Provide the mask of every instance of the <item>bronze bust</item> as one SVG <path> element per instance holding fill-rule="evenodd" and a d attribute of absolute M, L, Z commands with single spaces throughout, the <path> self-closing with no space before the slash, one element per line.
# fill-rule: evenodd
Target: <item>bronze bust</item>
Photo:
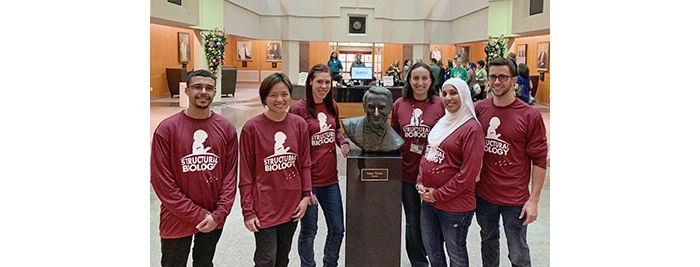
<path fill-rule="evenodd" d="M 342 119 L 341 122 L 346 134 L 352 142 L 362 149 L 363 152 L 388 152 L 398 150 L 404 142 L 401 136 L 392 128 L 388 124 L 387 119 L 392 109 L 392 93 L 387 89 L 382 87 L 374 86 L 367 90 L 363 96 L 363 105 L 366 115 L 362 117 L 357 117 Z"/>

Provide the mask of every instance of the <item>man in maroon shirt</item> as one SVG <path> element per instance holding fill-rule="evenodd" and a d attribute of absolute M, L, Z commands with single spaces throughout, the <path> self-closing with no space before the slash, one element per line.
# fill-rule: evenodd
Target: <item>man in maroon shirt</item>
<path fill-rule="evenodd" d="M 163 120 L 155 130 L 152 142 L 151 169 L 151 183 L 156 194 L 161 201 L 160 226 L 162 266 L 186 266 L 194 234 L 193 266 L 212 266 L 216 245 L 221 235 L 225 220 L 231 210 L 236 192 L 238 142 L 235 127 L 225 118 L 212 112 L 209 107 L 215 94 L 216 76 L 205 70 L 197 70 L 188 75 L 185 92 L 189 100 L 189 108 Z"/>
<path fill-rule="evenodd" d="M 476 106 L 477 116 L 481 123 L 486 138 L 480 180 L 476 185 L 477 204 L 476 217 L 481 229 L 481 243 L 483 266 L 499 266 L 499 217 L 503 218 L 504 230 L 508 244 L 509 258 L 513 266 L 531 266 L 528 246 L 526 236 L 527 225 L 535 221 L 538 214 L 538 204 L 544 181 L 548 150 L 546 132 L 541 114 L 534 108 L 516 97 L 513 90 L 516 84 L 516 74 L 515 65 L 507 59 L 499 58 L 490 63 L 488 81 L 493 97 L 478 102 Z M 531 192 L 527 187 L 530 180 L 532 184 Z"/>

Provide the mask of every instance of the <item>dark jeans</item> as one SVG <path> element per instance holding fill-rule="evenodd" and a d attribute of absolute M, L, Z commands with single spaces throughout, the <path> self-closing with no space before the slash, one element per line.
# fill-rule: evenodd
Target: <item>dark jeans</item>
<path fill-rule="evenodd" d="M 503 218 L 504 230 L 506 235 L 508 250 L 508 258 L 513 266 L 531 266 L 529 251 L 526 234 L 527 234 L 527 226 L 522 224 L 526 218 L 518 219 L 522 208 L 518 206 L 502 206 L 490 203 L 481 198 L 477 197 L 477 206 L 476 213 L 477 221 L 481 228 L 481 251 L 484 267 L 499 266 L 500 255 L 499 254 L 499 221 L 501 216 Z"/>
<path fill-rule="evenodd" d="M 421 226 L 420 222 L 421 218 L 421 201 L 414 184 L 402 182 L 402 201 L 406 219 L 405 234 L 406 251 L 412 266 L 428 266 L 428 261 L 422 239 L 421 234 Z"/>
<path fill-rule="evenodd" d="M 255 235 L 256 246 L 254 254 L 254 259 L 255 266 L 265 267 L 282 266 L 288 266 L 289 258 L 288 258 L 291 247 L 293 236 L 297 226 L 297 222 L 292 221 L 286 223 L 271 227 L 259 230 Z"/>
<path fill-rule="evenodd" d="M 161 251 L 162 255 L 161 260 L 161 266 L 166 267 L 186 267 L 188 258 L 192 244 L 192 236 L 172 239 L 165 239 L 161 238 Z M 222 233 L 222 229 L 216 229 L 208 233 L 203 233 L 199 232 L 194 235 L 194 246 L 192 249 L 193 267 L 206 267 L 213 266 L 213 259 L 215 252 L 216 245 Z"/>
<path fill-rule="evenodd" d="M 344 215 L 341 195 L 339 183 L 323 187 L 313 187 L 312 191 L 316 197 L 323 211 L 328 231 L 326 238 L 324 249 L 323 266 L 337 266 L 339 257 L 340 249 L 344 235 Z M 318 210 L 318 205 L 309 205 L 304 216 L 301 221 L 301 228 L 298 241 L 298 251 L 300 258 L 301 266 L 315 266 L 316 264 L 314 257 L 314 240 L 317 232 Z"/>
<path fill-rule="evenodd" d="M 473 211 L 465 212 L 449 212 L 436 209 L 432 206 L 422 202 L 421 214 L 422 237 L 431 266 L 439 267 L 447 265 L 446 259 L 443 248 L 443 243 L 446 248 L 450 261 L 450 266 L 469 266 L 469 262 L 466 244 L 467 233 L 474 213 Z"/>

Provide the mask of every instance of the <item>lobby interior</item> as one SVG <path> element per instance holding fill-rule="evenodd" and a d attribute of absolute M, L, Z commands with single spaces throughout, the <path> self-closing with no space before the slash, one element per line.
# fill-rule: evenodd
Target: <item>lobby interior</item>
<path fill-rule="evenodd" d="M 169 84 L 166 69 L 182 69 L 186 72 L 206 67 L 201 33 L 217 28 L 225 30 L 227 37 L 222 68 L 236 68 L 236 83 L 223 85 L 221 76 L 217 83 L 217 93 L 212 109 L 230 120 L 239 132 L 246 120 L 264 111 L 257 94 L 261 80 L 274 71 L 288 74 L 292 83 L 297 84 L 301 73 L 306 72 L 313 65 L 327 62 L 330 52 L 337 51 L 344 55 L 363 54 L 378 80 L 382 80 L 386 70 L 394 60 L 399 60 L 401 68 L 405 59 L 429 61 L 431 51 L 436 47 L 442 52 L 443 63 L 458 56 L 464 57 L 470 61 L 486 60 L 485 48 L 491 37 L 503 36 L 507 46 L 506 52 L 514 52 L 530 69 L 530 75 L 538 80 L 538 89 L 534 95 L 536 106 L 543 116 L 549 141 L 549 104 L 551 69 L 548 59 L 544 68 L 538 65 L 538 56 L 544 49 L 549 59 L 549 0 L 539 1 L 543 6 L 541 12 L 533 14 L 530 4 L 538 1 L 486 1 L 435 0 L 343 1 L 278 0 L 266 1 L 242 0 L 182 0 L 180 6 L 164 1 L 151 0 L 150 49 L 150 135 L 164 118 L 182 110 L 185 104 L 179 98 L 180 83 L 175 89 Z M 214 264 L 218 266 L 251 266 L 255 244 L 253 236 L 243 225 L 238 193 L 217 248 Z M 539 218 L 527 229 L 533 266 L 549 266 L 550 232 L 549 206 L 550 192 L 550 178 L 548 170 L 539 206 Z M 159 201 L 151 188 L 150 193 L 151 266 L 159 266 L 160 254 L 160 239 L 158 233 Z M 474 218 L 469 230 L 467 244 L 471 266 L 481 266 L 479 227 Z M 364 115 L 360 102 L 339 102 L 340 118 Z M 326 225 L 319 215 L 319 234 L 316 238 L 315 247 L 317 264 L 322 262 L 323 243 L 325 239 Z M 348 34 L 349 17 L 366 17 L 366 34 Z M 341 193 L 345 199 L 346 163 L 338 150 L 338 165 Z M 501 266 L 510 266 L 504 234 L 501 229 Z M 241 60 L 237 52 L 243 43 L 250 44 L 252 54 L 250 59 Z M 268 47 L 276 42 L 281 48 L 282 60 L 269 58 Z M 296 251 L 297 230 L 290 255 L 290 265 L 299 266 L 299 257 Z M 180 36 L 186 36 L 187 61 L 182 61 Z M 410 266 L 403 245 L 402 237 L 401 266 Z M 222 86 L 235 87 L 233 95 L 222 95 Z M 344 242 L 339 262 L 344 267 Z M 298 100 L 300 91 L 294 91 L 293 96 Z"/>

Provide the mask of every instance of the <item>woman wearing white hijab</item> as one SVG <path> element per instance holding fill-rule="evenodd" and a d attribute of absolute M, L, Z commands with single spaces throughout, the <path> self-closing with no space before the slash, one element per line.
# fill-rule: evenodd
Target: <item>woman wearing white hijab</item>
<path fill-rule="evenodd" d="M 422 199 L 421 218 L 422 237 L 431 266 L 448 266 L 442 244 L 447 248 L 451 266 L 469 266 L 466 244 L 467 231 L 470 225 L 476 207 L 475 192 L 475 180 L 480 170 L 484 149 L 485 137 L 481 126 L 476 117 L 473 102 L 466 82 L 458 78 L 451 78 L 444 83 L 441 90 L 441 96 L 446 113 L 429 132 L 427 150 L 420 163 L 416 187 Z"/>

